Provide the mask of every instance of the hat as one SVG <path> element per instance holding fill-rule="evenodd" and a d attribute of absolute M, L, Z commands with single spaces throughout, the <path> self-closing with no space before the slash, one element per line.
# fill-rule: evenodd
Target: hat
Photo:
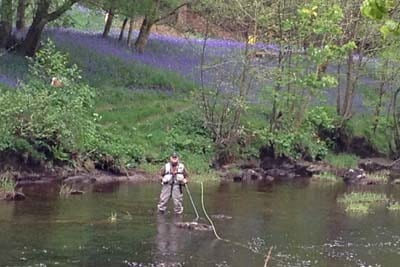
<path fill-rule="evenodd" d="M 171 155 L 172 158 L 176 158 L 179 157 L 178 153 L 177 152 L 173 152 Z"/>

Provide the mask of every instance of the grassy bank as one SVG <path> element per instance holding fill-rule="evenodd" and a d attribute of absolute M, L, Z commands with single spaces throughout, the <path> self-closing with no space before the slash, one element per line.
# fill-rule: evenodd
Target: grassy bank
<path fill-rule="evenodd" d="M 67 54 L 70 62 L 77 65 L 82 71 L 83 80 L 95 89 L 95 111 L 104 130 L 114 138 L 118 140 L 118 145 L 108 144 L 109 150 L 125 157 L 124 162 L 130 166 L 136 166 L 140 165 L 147 170 L 158 170 L 161 165 L 172 151 L 178 151 L 192 173 L 203 174 L 209 173 L 213 154 L 212 142 L 203 131 L 196 105 L 190 97 L 190 92 L 195 89 L 194 83 L 173 72 L 154 68 L 134 61 L 128 62 L 108 54 L 100 54 L 82 46 L 78 47 L 72 42 L 58 42 L 57 49 Z M 26 74 L 28 61 L 17 55 L 7 55 L 7 60 L 0 63 L 0 73 L 17 77 L 23 80 L 28 79 Z M 124 154 L 124 145 L 136 147 L 135 157 L 131 159 Z M 1 88 L 7 88 L 1 84 Z"/>
<path fill-rule="evenodd" d="M 103 145 L 110 154 L 123 158 L 123 163 L 131 167 L 138 166 L 152 173 L 156 172 L 172 151 L 178 151 L 192 173 L 209 175 L 211 162 L 215 157 L 215 148 L 208 130 L 204 128 L 199 107 L 191 93 L 198 88 L 195 83 L 172 71 L 143 64 L 134 57 L 130 57 L 133 52 L 127 48 L 114 43 L 103 40 L 95 46 L 90 46 L 101 38 L 93 34 L 88 36 L 60 31 L 49 31 L 47 36 L 54 39 L 58 50 L 68 54 L 69 61 L 77 65 L 82 70 L 81 77 L 95 90 L 94 105 L 96 120 L 109 136 Z M 318 138 L 318 128 L 324 127 L 328 130 L 334 129 L 333 116 L 323 106 L 309 112 L 305 118 L 306 126 L 298 128 L 298 132 L 290 132 L 282 122 L 282 130 L 272 133 L 268 131 L 268 107 L 261 104 L 250 104 L 242 118 L 243 138 L 236 152 L 237 157 L 258 156 L 259 148 L 269 142 L 274 142 L 275 147 L 290 155 L 300 156 L 304 153 L 309 155 L 325 157 L 325 161 L 338 168 L 356 167 L 359 157 L 347 154 L 335 154 L 328 151 L 335 145 Z M 17 55 L 6 55 L 5 60 L 0 62 L 0 74 L 23 80 L 27 79 L 27 60 Z M 352 119 L 351 126 L 355 135 L 367 135 L 366 129 L 363 130 L 364 120 Z M 334 180 L 328 174 L 325 180 Z"/>

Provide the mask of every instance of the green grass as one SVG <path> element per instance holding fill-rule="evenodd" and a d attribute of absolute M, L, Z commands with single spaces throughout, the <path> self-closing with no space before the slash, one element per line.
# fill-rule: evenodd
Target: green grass
<path fill-rule="evenodd" d="M 391 204 L 387 207 L 388 210 L 394 212 L 400 212 L 400 203 L 396 201 L 397 202 L 395 202 Z"/>
<path fill-rule="evenodd" d="M 157 173 L 161 166 L 161 162 L 167 160 L 168 156 L 172 151 L 168 150 L 171 132 L 171 130 L 178 115 L 183 112 L 190 112 L 194 110 L 195 106 L 191 99 L 184 96 L 170 96 L 169 94 L 157 91 L 132 91 L 121 88 L 113 88 L 100 90 L 97 100 L 97 107 L 96 112 L 102 117 L 101 122 L 110 132 L 117 134 L 128 143 L 128 142 L 136 144 L 142 148 L 144 161 L 140 167 L 145 170 L 153 174 Z M 178 152 L 182 155 L 182 159 L 187 166 L 190 172 L 207 174 L 209 171 L 210 160 L 212 159 L 203 154 L 184 150 Z M 188 138 L 186 135 L 180 138 Z"/>
<path fill-rule="evenodd" d="M 146 151 L 152 151 L 146 156 L 151 158 L 151 153 L 156 153 L 164 143 L 168 127 L 180 111 L 191 108 L 192 103 L 182 97 L 173 97 L 169 96 L 165 93 L 153 91 L 134 92 L 121 88 L 110 88 L 101 90 L 97 99 L 97 111 L 102 117 L 101 122 L 111 131 L 118 132 L 127 138 L 143 146 Z"/>
<path fill-rule="evenodd" d="M 338 177 L 332 173 L 328 172 L 324 172 L 317 175 L 312 176 L 313 180 L 316 180 L 320 182 L 325 183 L 333 184 L 339 182 L 340 182 L 340 178 L 339 180 Z"/>
<path fill-rule="evenodd" d="M 383 170 L 369 174 L 368 175 L 368 180 L 377 184 L 385 184 L 389 182 L 390 171 L 388 170 Z"/>
<path fill-rule="evenodd" d="M 5 194 L 10 193 L 14 193 L 15 191 L 16 184 L 13 178 L 12 177 L 11 173 L 7 172 L 5 172 L 0 175 L 0 196 L 3 197 L 4 197 Z"/>
<path fill-rule="evenodd" d="M 361 214 L 365 214 L 371 212 L 374 207 L 387 203 L 389 200 L 387 196 L 383 194 L 368 192 L 353 192 L 344 195 L 337 200 L 340 204 L 344 205 L 346 212 L 350 213 Z"/>
<path fill-rule="evenodd" d="M 91 9 L 85 10 L 79 7 L 76 3 L 71 9 L 66 12 L 63 16 L 53 23 L 49 24 L 53 26 L 57 26 L 70 27 L 78 30 L 93 31 L 99 31 L 97 32 L 103 31 L 105 23 L 105 15 L 99 10 L 93 10 Z M 121 18 L 118 16 L 114 16 L 113 24 L 113 28 L 118 29 L 122 22 Z"/>
<path fill-rule="evenodd" d="M 183 78 L 176 73 L 152 68 L 146 65 L 138 63 L 128 63 L 111 56 L 100 55 L 81 47 L 77 48 L 71 44 L 65 43 L 58 46 L 61 51 L 69 53 L 70 62 L 77 64 L 82 70 L 82 76 L 96 91 L 96 111 L 101 117 L 100 122 L 106 129 L 106 131 L 118 137 L 122 144 L 133 144 L 140 148 L 142 152 L 144 168 L 153 168 L 158 170 L 171 152 L 171 142 L 176 141 L 171 134 L 175 122 L 178 116 L 191 112 L 199 114 L 197 106 L 190 93 L 195 87 L 194 83 Z M 199 153 L 193 150 L 183 148 L 180 152 L 182 159 L 191 173 L 209 175 L 212 155 Z M 27 62 L 14 55 L 9 55 L 8 62 L 13 62 L 12 57 L 16 58 L 16 65 L 0 63 L 7 73 L 14 71 L 16 76 L 22 75 L 27 68 Z M 176 138 L 190 141 L 195 138 L 191 133 L 184 133 Z M 129 166 L 137 166 L 137 163 L 133 163 Z"/>
<path fill-rule="evenodd" d="M 374 119 L 372 116 L 363 114 L 362 115 L 354 116 L 349 123 L 354 135 L 357 136 L 363 136 L 367 138 L 373 147 L 383 154 L 388 155 L 390 151 L 388 140 L 389 136 L 388 137 L 388 132 L 387 125 L 380 125 L 374 134 L 373 129 L 372 130 L 373 125 L 372 123 Z"/>
<path fill-rule="evenodd" d="M 7 86 L 1 83 L 0 84 L 0 90 L 9 90 L 11 89 Z"/>
<path fill-rule="evenodd" d="M 359 158 L 358 156 L 351 154 L 342 153 L 338 154 L 330 153 L 325 157 L 325 161 L 331 165 L 337 168 L 353 168 L 357 167 Z"/>
<path fill-rule="evenodd" d="M 346 212 L 352 214 L 368 214 L 371 210 L 370 211 L 370 206 L 364 203 L 353 203 L 349 205 L 345 208 L 345 210 Z"/>

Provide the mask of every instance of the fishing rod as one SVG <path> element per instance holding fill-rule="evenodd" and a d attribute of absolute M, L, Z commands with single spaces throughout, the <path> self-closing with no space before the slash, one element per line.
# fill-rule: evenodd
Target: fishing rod
<path fill-rule="evenodd" d="M 196 214 L 196 217 L 194 221 L 198 221 L 200 217 L 199 216 L 197 209 L 192 198 L 192 196 L 190 192 L 188 184 L 185 184 L 185 187 L 189 197 L 194 210 Z"/>

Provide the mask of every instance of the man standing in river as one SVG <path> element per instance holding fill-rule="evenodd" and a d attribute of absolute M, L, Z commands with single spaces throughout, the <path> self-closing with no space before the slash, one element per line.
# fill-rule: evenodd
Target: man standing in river
<path fill-rule="evenodd" d="M 174 210 L 175 214 L 183 214 L 183 188 L 188 181 L 188 175 L 186 171 L 185 166 L 179 160 L 179 155 L 175 152 L 170 156 L 170 159 L 161 170 L 160 174 L 161 178 L 162 188 L 160 196 L 160 200 L 158 206 L 158 211 L 163 214 L 166 211 L 168 202 L 172 196 L 174 206 Z"/>

